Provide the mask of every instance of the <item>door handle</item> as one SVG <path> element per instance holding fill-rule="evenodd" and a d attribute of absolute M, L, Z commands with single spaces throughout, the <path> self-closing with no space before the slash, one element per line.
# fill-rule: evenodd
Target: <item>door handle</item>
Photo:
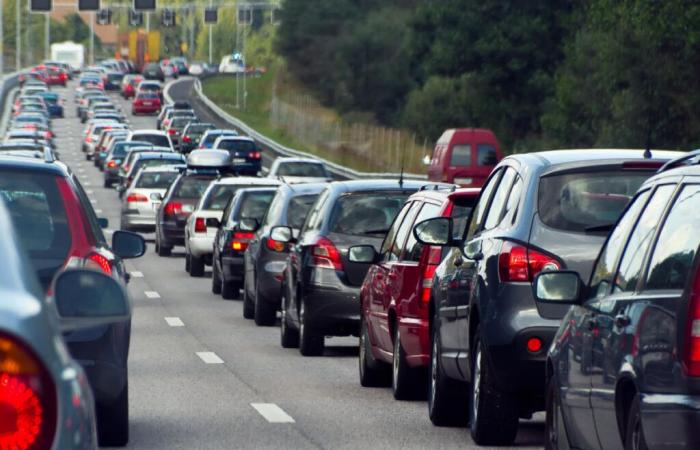
<path fill-rule="evenodd" d="M 620 328 L 624 328 L 628 326 L 631 322 L 630 318 L 626 315 L 620 314 L 615 317 L 614 322 L 616 326 Z"/>
<path fill-rule="evenodd" d="M 594 318 L 590 318 L 592 319 L 588 319 L 587 323 L 588 329 L 592 331 L 593 330 L 597 329 L 599 325 L 598 320 Z"/>

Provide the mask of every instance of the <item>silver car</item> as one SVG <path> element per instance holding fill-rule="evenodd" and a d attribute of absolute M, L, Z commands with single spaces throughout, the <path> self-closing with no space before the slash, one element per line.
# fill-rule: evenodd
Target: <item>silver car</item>
<path fill-rule="evenodd" d="M 121 213 L 121 229 L 126 230 L 151 232 L 155 230 L 156 213 L 161 203 L 162 198 L 168 188 L 184 168 L 184 165 L 164 165 L 160 166 L 143 167 L 137 174 L 132 182 L 127 188 L 122 198 Z"/>

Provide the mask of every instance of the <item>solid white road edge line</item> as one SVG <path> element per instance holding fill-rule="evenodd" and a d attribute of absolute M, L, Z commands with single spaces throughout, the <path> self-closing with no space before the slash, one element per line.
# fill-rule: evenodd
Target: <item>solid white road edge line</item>
<path fill-rule="evenodd" d="M 277 405 L 273 403 L 251 403 L 251 406 L 262 416 L 270 423 L 295 423 L 295 420 L 289 415 L 281 408 Z"/>
<path fill-rule="evenodd" d="M 145 291 L 144 293 L 147 298 L 156 299 L 154 298 L 159 298 L 161 297 L 159 293 L 155 291 Z"/>
<path fill-rule="evenodd" d="M 196 352 L 196 354 L 204 363 L 209 364 L 223 364 L 224 362 L 220 357 L 213 352 Z"/>
<path fill-rule="evenodd" d="M 185 325 L 179 317 L 165 317 L 164 319 L 170 327 L 182 327 Z"/>

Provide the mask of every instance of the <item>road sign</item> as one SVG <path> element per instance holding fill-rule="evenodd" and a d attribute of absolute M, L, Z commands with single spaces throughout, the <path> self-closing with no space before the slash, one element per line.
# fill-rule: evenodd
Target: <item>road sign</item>
<path fill-rule="evenodd" d="M 33 12 L 50 12 L 52 9 L 52 0 L 31 0 L 30 5 L 30 10 Z"/>
<path fill-rule="evenodd" d="M 134 0 L 133 9 L 140 11 L 152 11 L 156 9 L 156 0 Z"/>
<path fill-rule="evenodd" d="M 204 22 L 208 24 L 216 24 L 218 20 L 218 11 L 216 7 L 207 7 L 206 9 L 205 7 L 204 18 Z"/>
<path fill-rule="evenodd" d="M 81 11 L 98 11 L 100 8 L 100 0 L 78 0 L 78 9 Z"/>

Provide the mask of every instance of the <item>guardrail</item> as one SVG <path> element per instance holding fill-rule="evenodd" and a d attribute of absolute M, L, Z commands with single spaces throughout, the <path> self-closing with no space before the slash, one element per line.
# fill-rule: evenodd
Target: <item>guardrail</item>
<path fill-rule="evenodd" d="M 17 71 L 12 73 L 4 74 L 0 89 L 0 104 L 2 108 L 1 112 L 2 116 L 0 119 L 0 131 L 4 134 L 8 118 L 5 113 L 7 110 L 6 104 L 8 100 L 8 95 L 13 92 L 13 90 L 19 87 L 19 76 L 21 72 Z"/>
<path fill-rule="evenodd" d="M 312 154 L 287 147 L 258 132 L 239 119 L 229 114 L 210 99 L 203 93 L 200 80 L 195 78 L 194 85 L 194 89 L 201 102 L 213 113 L 229 124 L 238 129 L 272 151 L 282 156 L 312 158 L 322 161 L 326 166 L 330 172 L 342 178 L 349 179 L 378 178 L 399 178 L 402 174 L 393 172 L 361 172 L 329 161 Z M 406 179 L 427 179 L 427 175 L 404 173 L 403 176 Z M 168 89 L 174 82 L 166 86 L 166 99 L 170 100 L 168 93 Z"/>

